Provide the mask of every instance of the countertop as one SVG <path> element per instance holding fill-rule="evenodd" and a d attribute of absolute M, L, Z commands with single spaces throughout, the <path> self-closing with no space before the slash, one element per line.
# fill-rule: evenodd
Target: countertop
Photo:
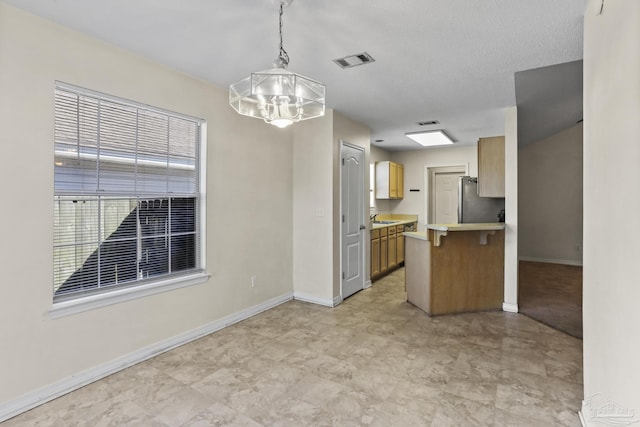
<path fill-rule="evenodd" d="M 417 222 L 413 220 L 392 220 L 395 222 L 387 224 L 382 224 L 378 223 L 378 224 L 372 222 L 371 225 L 371 230 L 373 230 L 387 227 L 392 226 L 408 224 L 415 222 Z"/>
<path fill-rule="evenodd" d="M 463 224 L 427 224 L 425 228 L 434 230 L 434 246 L 440 246 L 441 237 L 446 236 L 448 232 L 481 231 L 479 245 L 487 245 L 487 235 L 492 234 L 496 231 L 503 230 L 505 229 L 505 223 L 465 223 Z M 427 231 L 420 232 L 405 232 L 403 233 L 405 237 L 429 241 Z"/>
<path fill-rule="evenodd" d="M 459 231 L 490 231 L 505 230 L 505 223 L 464 223 L 462 224 L 427 224 L 425 228 L 440 231 L 452 231 L 450 232 Z"/>
<path fill-rule="evenodd" d="M 414 214 L 376 214 L 376 221 L 393 221 L 392 223 L 386 224 L 376 224 L 370 221 L 370 230 L 374 230 L 392 226 L 410 224 L 418 221 L 418 215 Z"/>

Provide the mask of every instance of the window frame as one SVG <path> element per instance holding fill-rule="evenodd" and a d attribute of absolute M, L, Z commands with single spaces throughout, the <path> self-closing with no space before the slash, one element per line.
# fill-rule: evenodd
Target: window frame
<path fill-rule="evenodd" d="M 180 117 L 197 122 L 200 128 L 199 137 L 199 154 L 196 159 L 197 167 L 196 181 L 198 185 L 198 189 L 195 194 L 196 206 L 196 234 L 198 241 L 195 259 L 198 270 L 188 270 L 183 273 L 178 272 L 173 275 L 164 275 L 142 281 L 135 281 L 123 286 L 108 286 L 100 290 L 85 294 L 68 295 L 63 298 L 55 299 L 53 286 L 50 286 L 52 305 L 48 312 L 51 318 L 57 318 L 97 308 L 173 290 L 206 282 L 210 276 L 206 271 L 206 190 L 207 124 L 205 120 L 122 98 L 61 82 L 55 81 L 54 94 L 57 89 L 75 92 L 93 97 L 153 111 L 175 117 Z M 134 198 L 146 198 L 146 195 L 134 192 L 128 195 Z M 53 195 L 55 199 L 57 194 L 54 187 Z M 166 198 L 171 196 L 168 192 Z"/>

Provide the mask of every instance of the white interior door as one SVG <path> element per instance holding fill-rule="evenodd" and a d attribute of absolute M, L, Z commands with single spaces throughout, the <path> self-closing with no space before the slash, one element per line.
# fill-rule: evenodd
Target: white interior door
<path fill-rule="evenodd" d="M 425 211 L 427 214 L 425 223 L 457 223 L 458 188 L 457 183 L 457 178 L 468 174 L 468 165 L 452 165 L 448 166 L 425 166 L 425 186 L 428 190 L 425 196 Z"/>
<path fill-rule="evenodd" d="M 451 172 L 447 173 L 435 173 L 435 192 L 434 203 L 435 223 L 442 224 L 453 224 L 458 223 L 458 177 L 463 175 L 463 173 Z"/>
<path fill-rule="evenodd" d="M 341 148 L 342 165 L 341 170 L 341 192 L 342 220 L 341 235 L 342 241 L 341 245 L 342 251 L 342 298 L 345 298 L 364 288 L 365 279 L 364 268 L 364 239 L 366 235 L 366 228 L 364 224 L 365 184 L 364 180 L 365 174 L 364 152 L 362 148 L 342 143 Z"/>

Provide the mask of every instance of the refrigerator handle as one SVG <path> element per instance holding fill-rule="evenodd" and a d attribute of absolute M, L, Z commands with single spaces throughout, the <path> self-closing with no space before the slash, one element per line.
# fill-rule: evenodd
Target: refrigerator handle
<path fill-rule="evenodd" d="M 466 177 L 462 176 L 458 178 L 458 223 L 462 223 L 463 213 L 463 180 L 468 177 Z"/>

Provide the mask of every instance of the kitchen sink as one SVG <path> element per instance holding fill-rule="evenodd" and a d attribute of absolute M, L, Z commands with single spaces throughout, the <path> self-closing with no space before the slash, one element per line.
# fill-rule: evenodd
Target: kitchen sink
<path fill-rule="evenodd" d="M 377 224 L 392 224 L 397 222 L 399 221 L 387 220 L 383 220 L 379 221 L 375 221 L 372 223 Z"/>

